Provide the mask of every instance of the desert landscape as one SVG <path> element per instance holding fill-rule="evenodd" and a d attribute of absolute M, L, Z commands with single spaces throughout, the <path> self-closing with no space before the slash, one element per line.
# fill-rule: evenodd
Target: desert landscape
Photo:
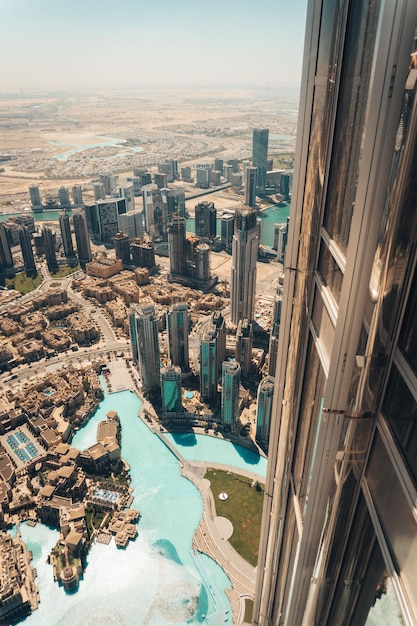
<path fill-rule="evenodd" d="M 41 192 L 54 194 L 61 185 L 81 184 L 87 197 L 100 173 L 118 173 L 121 180 L 132 176 L 133 167 L 156 169 L 157 164 L 166 159 L 178 159 L 180 165 L 190 165 L 217 157 L 225 159 L 236 158 L 242 160 L 251 158 L 253 127 L 266 127 L 270 128 L 269 153 L 274 156 L 294 153 L 298 103 L 297 90 L 266 91 L 238 90 L 183 90 L 167 89 L 165 90 L 108 91 L 85 93 L 62 93 L 0 94 L 0 211 L 4 213 L 19 212 L 30 206 L 28 187 L 33 184 L 39 185 Z"/>

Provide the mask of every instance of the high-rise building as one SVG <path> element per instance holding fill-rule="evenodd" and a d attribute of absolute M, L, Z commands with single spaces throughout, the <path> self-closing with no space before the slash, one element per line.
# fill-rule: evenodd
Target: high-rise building
<path fill-rule="evenodd" d="M 280 193 L 287 202 L 290 200 L 290 192 L 292 181 L 292 174 L 290 173 L 284 172 L 286 173 L 281 173 L 280 180 Z"/>
<path fill-rule="evenodd" d="M 174 215 L 171 223 L 168 227 L 168 245 L 170 265 L 170 274 L 173 276 L 184 276 L 186 273 L 186 222 L 185 218 Z"/>
<path fill-rule="evenodd" d="M 154 307 L 153 305 L 147 305 L 143 306 L 135 305 L 131 305 L 129 316 L 130 335 L 132 350 L 133 362 L 138 366 L 143 386 L 146 391 L 149 391 L 160 386 L 160 356 L 158 332 L 158 325 Z"/>
<path fill-rule="evenodd" d="M 224 165 L 223 170 L 223 176 L 226 181 L 231 182 L 231 178 L 233 171 L 233 166 L 231 165 Z"/>
<path fill-rule="evenodd" d="M 279 331 L 281 315 L 282 303 L 282 293 L 280 292 L 275 298 L 274 302 L 272 318 L 270 341 L 269 340 L 268 363 L 268 374 L 271 376 L 275 376 L 276 367 L 277 361 L 278 347 Z"/>
<path fill-rule="evenodd" d="M 226 329 L 224 319 L 220 312 L 216 311 L 212 316 L 211 323 L 207 328 L 200 341 L 200 393 L 203 401 L 211 404 L 215 403 L 218 393 L 218 380 L 222 363 L 225 357 L 226 335 Z"/>
<path fill-rule="evenodd" d="M 271 376 L 267 375 L 261 382 L 258 388 L 256 416 L 256 440 L 264 449 L 268 450 L 269 436 L 271 423 L 273 400 L 275 379 Z"/>
<path fill-rule="evenodd" d="M 219 171 L 222 173 L 223 171 L 224 164 L 224 160 L 221 158 L 215 158 L 214 165 L 214 170 Z"/>
<path fill-rule="evenodd" d="M 190 323 L 188 307 L 186 303 L 178 303 L 173 305 L 171 309 L 167 313 L 168 347 L 169 358 L 172 364 L 178 366 L 184 371 L 189 370 L 189 344 L 188 340 Z"/>
<path fill-rule="evenodd" d="M 106 196 L 106 190 L 103 184 L 101 183 L 97 183 L 93 185 L 93 187 L 94 197 L 95 201 L 104 200 Z"/>
<path fill-rule="evenodd" d="M 70 209 L 71 205 L 69 191 L 67 187 L 60 187 L 58 191 L 59 200 L 59 204 L 62 209 Z"/>
<path fill-rule="evenodd" d="M 165 173 L 160 172 L 156 172 L 154 175 L 154 184 L 160 189 L 167 188 L 168 180 L 168 175 Z"/>
<path fill-rule="evenodd" d="M 55 248 L 56 242 L 56 237 L 55 233 L 49 227 L 43 226 L 42 231 L 43 245 L 47 263 L 48 269 L 52 274 L 58 271 L 58 264 L 56 256 L 56 252 Z"/>
<path fill-rule="evenodd" d="M 129 236 L 125 233 L 119 232 L 114 236 L 114 241 L 115 253 L 116 259 L 121 259 L 124 266 L 130 265 L 130 243 Z"/>
<path fill-rule="evenodd" d="M 143 212 L 140 210 L 136 210 L 134 211 L 119 215 L 118 221 L 120 230 L 128 235 L 130 240 L 143 236 Z"/>
<path fill-rule="evenodd" d="M 249 166 L 246 168 L 245 183 L 245 204 L 251 207 L 256 207 L 257 177 L 257 168 Z"/>
<path fill-rule="evenodd" d="M 60 212 L 59 217 L 59 222 L 61 234 L 64 250 L 65 257 L 69 260 L 75 260 L 75 254 L 72 240 L 70 219 L 66 208 Z"/>
<path fill-rule="evenodd" d="M 241 371 L 240 364 L 236 361 L 225 361 L 222 365 L 222 385 L 221 408 L 221 419 L 223 426 L 227 429 L 233 429 L 235 425 L 238 416 L 239 398 Z"/>
<path fill-rule="evenodd" d="M 119 225 L 118 223 L 119 215 L 126 213 L 126 202 L 125 198 L 117 198 L 113 199 L 109 199 L 98 201 L 96 203 L 97 223 L 98 221 L 99 235 L 100 241 L 104 243 L 113 243 L 114 237 L 119 230 Z"/>
<path fill-rule="evenodd" d="M 11 252 L 9 243 L 7 239 L 6 229 L 5 228 L 4 223 L 0 222 L 0 271 L 13 267 L 13 258 Z"/>
<path fill-rule="evenodd" d="M 275 386 L 253 623 L 260 626 L 278 625 L 363 626 L 370 609 L 387 585 L 397 603 L 386 623 L 412 625 L 417 624 L 417 512 L 417 323 L 417 225 L 415 176 L 417 169 L 417 80 L 416 45 L 417 3 L 413 0 L 393 0 L 389 2 L 312 0 L 308 4 L 306 37 L 294 177 Z"/>
<path fill-rule="evenodd" d="M 77 209 L 73 211 L 73 225 L 75 237 L 77 254 L 80 264 L 83 269 L 85 268 L 85 264 L 90 262 L 92 258 L 90 242 L 87 224 L 86 214 L 83 209 Z"/>
<path fill-rule="evenodd" d="M 289 220 L 288 218 L 286 224 L 274 224 L 274 242 L 273 247 L 277 252 L 277 258 L 278 262 L 283 263 L 284 261 L 286 246 L 287 245 L 288 233 Z"/>
<path fill-rule="evenodd" d="M 253 327 L 251 323 L 249 323 L 248 319 L 239 320 L 236 336 L 236 361 L 240 364 L 242 376 L 246 377 L 249 375 L 251 366 L 252 358 L 253 336 Z"/>
<path fill-rule="evenodd" d="M 145 229 L 149 236 L 153 239 L 155 235 L 155 222 L 154 215 L 153 192 L 153 185 L 146 185 L 142 187 L 143 204 L 143 208 L 145 224 Z"/>
<path fill-rule="evenodd" d="M 196 185 L 201 188 L 207 189 L 209 186 L 209 176 L 210 172 L 209 169 L 203 168 L 197 168 L 196 171 Z"/>
<path fill-rule="evenodd" d="M 233 214 L 229 213 L 223 213 L 221 220 L 221 244 L 223 248 L 230 252 L 232 248 L 232 243 L 234 231 L 234 223 L 235 219 Z"/>
<path fill-rule="evenodd" d="M 99 181 L 103 186 L 105 190 L 105 194 L 107 195 L 111 195 L 117 188 L 118 181 L 118 177 L 117 175 L 107 174 L 100 174 L 99 177 Z"/>
<path fill-rule="evenodd" d="M 217 212 L 214 203 L 208 201 L 199 203 L 195 207 L 195 234 L 200 237 L 204 237 L 209 239 L 213 239 L 216 237 L 217 229 Z"/>
<path fill-rule="evenodd" d="M 30 198 L 32 207 L 32 208 L 34 212 L 39 212 L 43 210 L 42 202 L 39 187 L 35 185 L 33 185 L 29 187 Z"/>
<path fill-rule="evenodd" d="M 237 326 L 240 320 L 247 318 L 250 322 L 254 320 L 256 285 L 256 267 L 259 241 L 256 209 L 242 207 L 235 210 L 234 232 L 232 244 L 231 295 L 230 299 L 231 311 L 231 322 Z"/>
<path fill-rule="evenodd" d="M 167 365 L 169 366 L 162 367 L 160 371 L 160 378 L 162 402 L 162 411 L 165 413 L 183 413 L 182 398 L 181 371 L 180 367 L 172 365 Z"/>
<path fill-rule="evenodd" d="M 132 263 L 135 267 L 142 267 L 146 268 L 151 269 L 155 267 L 155 252 L 153 243 L 145 241 L 139 238 L 133 240 L 130 247 L 130 251 L 131 255 Z"/>
<path fill-rule="evenodd" d="M 31 234 L 28 228 L 24 226 L 22 226 L 19 231 L 19 240 L 26 273 L 29 277 L 35 277 L 37 274 L 37 270 L 32 247 Z"/>
<path fill-rule="evenodd" d="M 134 190 L 133 183 L 131 183 L 119 188 L 119 193 L 120 197 L 126 199 L 126 209 L 128 213 L 135 211 L 135 195 Z"/>
<path fill-rule="evenodd" d="M 72 191 L 73 203 L 74 207 L 82 207 L 83 205 L 82 188 L 80 185 L 75 185 L 72 187 Z"/>
<path fill-rule="evenodd" d="M 257 168 L 257 181 L 256 186 L 258 195 L 262 196 L 265 194 L 266 180 L 268 145 L 269 133 L 269 129 L 253 129 L 252 162 L 253 166 Z"/>

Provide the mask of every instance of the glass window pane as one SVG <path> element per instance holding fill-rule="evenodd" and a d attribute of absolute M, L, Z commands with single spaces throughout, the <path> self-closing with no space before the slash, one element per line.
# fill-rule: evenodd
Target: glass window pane
<path fill-rule="evenodd" d="M 329 288 L 336 303 L 339 304 L 341 290 L 343 278 L 343 274 L 324 241 L 322 241 L 321 244 L 318 265 L 318 269 L 325 285 Z"/>
<path fill-rule="evenodd" d="M 414 606 L 414 610 L 417 615 L 417 596 L 416 591 L 417 569 L 417 525 L 410 507 L 407 501 L 389 456 L 379 434 L 377 432 L 370 457 L 366 477 L 384 533 L 387 543 L 390 548 L 391 553 L 396 570 L 406 588 L 411 602 Z"/>
<path fill-rule="evenodd" d="M 382 413 L 385 416 L 398 443 L 402 454 L 411 471 L 417 486 L 417 403 L 411 393 L 394 364 L 389 379 L 382 407 Z"/>

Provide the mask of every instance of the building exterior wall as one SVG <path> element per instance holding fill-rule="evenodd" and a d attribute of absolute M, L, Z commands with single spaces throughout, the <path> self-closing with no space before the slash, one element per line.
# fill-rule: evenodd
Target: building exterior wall
<path fill-rule="evenodd" d="M 273 410 L 253 624 L 297 626 L 304 624 L 362 626 L 388 574 L 404 625 L 417 623 L 417 589 L 415 583 L 417 555 L 417 489 L 416 452 L 417 379 L 414 347 L 416 339 L 416 219 L 415 174 L 417 166 L 417 118 L 415 52 L 416 2 L 409 0 L 345 2 L 311 0 L 308 11 L 295 169 L 292 197 Z"/>

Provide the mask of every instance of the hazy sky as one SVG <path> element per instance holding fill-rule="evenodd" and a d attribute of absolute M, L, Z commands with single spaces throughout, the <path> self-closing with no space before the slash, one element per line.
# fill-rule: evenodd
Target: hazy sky
<path fill-rule="evenodd" d="M 241 85 L 274 86 L 296 86 L 300 82 L 307 0 L 127 0 L 0 0 L 0 90 L 39 88 L 64 89 L 93 87 L 150 86 L 237 86 Z"/>

